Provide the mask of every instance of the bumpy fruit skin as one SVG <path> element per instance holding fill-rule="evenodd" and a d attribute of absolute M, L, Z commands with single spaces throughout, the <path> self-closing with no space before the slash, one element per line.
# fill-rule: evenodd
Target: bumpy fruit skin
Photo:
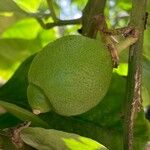
<path fill-rule="evenodd" d="M 68 116 L 77 115 L 86 112 L 98 104 L 102 99 L 108 90 L 111 78 L 112 70 L 112 63 L 110 54 L 107 49 L 104 43 L 100 40 L 91 39 L 83 36 L 77 35 L 71 35 L 60 38 L 49 44 L 41 51 L 37 54 L 33 61 L 29 70 L 28 78 L 29 82 L 29 86 L 27 92 L 29 103 L 33 110 L 41 112 L 47 112 L 51 110 L 61 115 Z"/>

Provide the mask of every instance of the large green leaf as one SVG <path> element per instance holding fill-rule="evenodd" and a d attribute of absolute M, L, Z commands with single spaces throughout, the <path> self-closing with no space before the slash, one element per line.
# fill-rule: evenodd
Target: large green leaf
<path fill-rule="evenodd" d="M 88 138 L 82 137 L 76 134 L 68 133 L 56 130 L 50 129 L 36 128 L 32 128 L 30 127 L 22 130 L 20 135 L 22 140 L 27 144 L 37 149 L 42 150 L 78 150 L 102 150 L 102 149 L 104 150 L 104 148 L 102 145 L 95 141 Z"/>

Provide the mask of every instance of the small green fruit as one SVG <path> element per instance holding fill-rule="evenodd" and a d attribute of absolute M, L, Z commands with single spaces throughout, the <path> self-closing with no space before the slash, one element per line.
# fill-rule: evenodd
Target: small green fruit
<path fill-rule="evenodd" d="M 105 45 L 100 39 L 98 40 L 93 39 L 78 35 L 69 35 L 61 38 L 47 45 L 42 51 L 37 54 L 32 63 L 28 74 L 29 84 L 27 93 L 30 106 L 32 107 L 34 113 L 38 113 L 47 112 L 51 110 L 61 115 L 68 116 L 77 115 L 86 112 L 98 104 L 102 99 L 106 93 L 108 89 L 110 83 L 112 71 L 113 70 L 111 56 L 107 49 Z"/>

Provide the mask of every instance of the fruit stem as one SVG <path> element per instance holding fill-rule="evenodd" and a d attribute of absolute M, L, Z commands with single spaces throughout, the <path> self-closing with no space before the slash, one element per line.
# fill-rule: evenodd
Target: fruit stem
<path fill-rule="evenodd" d="M 130 26 L 135 27 L 136 29 L 140 31 L 140 35 L 138 41 L 130 47 L 129 52 L 129 61 L 128 59 L 129 66 L 127 79 L 126 94 L 126 98 L 124 112 L 124 123 L 123 121 L 124 129 L 123 140 L 124 146 L 124 150 L 133 150 L 133 131 L 135 119 L 135 115 L 136 116 L 138 111 L 140 111 L 141 103 L 141 84 L 142 64 L 142 59 L 143 43 L 143 39 L 145 24 L 146 17 L 145 16 L 146 4 L 146 0 L 133 0 L 132 3 L 131 18 L 130 22 Z"/>

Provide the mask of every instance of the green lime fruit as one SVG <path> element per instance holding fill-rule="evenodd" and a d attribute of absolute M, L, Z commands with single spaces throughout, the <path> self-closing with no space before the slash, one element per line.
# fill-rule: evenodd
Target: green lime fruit
<path fill-rule="evenodd" d="M 78 35 L 71 35 L 60 38 L 53 42 L 49 44 L 41 51 L 36 55 L 30 67 L 28 76 L 29 84 L 27 92 L 28 98 L 29 103 L 35 114 L 53 111 L 61 115 L 65 116 L 69 116 L 81 114 L 88 111 L 95 106 L 102 100 L 108 89 L 111 80 L 112 68 L 113 70 L 111 56 L 105 44 L 99 39 L 93 39 L 86 37 Z"/>

